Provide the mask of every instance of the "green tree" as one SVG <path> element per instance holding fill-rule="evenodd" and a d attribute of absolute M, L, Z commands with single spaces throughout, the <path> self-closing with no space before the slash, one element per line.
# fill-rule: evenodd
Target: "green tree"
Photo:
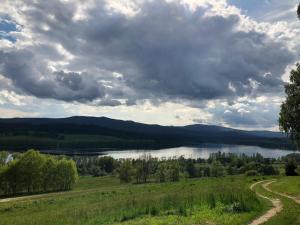
<path fill-rule="evenodd" d="M 224 168 L 220 162 L 216 160 L 215 159 L 212 163 L 211 168 L 211 175 L 215 177 L 220 177 L 225 175 L 224 170 Z"/>
<path fill-rule="evenodd" d="M 180 165 L 178 161 L 176 160 L 172 160 L 172 161 L 168 163 L 168 167 L 167 172 L 169 180 L 173 182 L 175 181 L 179 181 L 180 175 Z"/>
<path fill-rule="evenodd" d="M 77 169 L 74 161 L 56 157 L 51 156 L 47 156 L 38 152 L 34 150 L 30 150 L 22 154 L 18 154 L 18 157 L 14 157 L 14 159 L 6 165 L 0 170 L 0 188 L 4 194 L 9 194 L 14 195 L 20 193 L 28 192 L 33 193 L 44 191 L 44 192 L 52 190 L 68 190 L 72 188 L 78 178 Z"/>
<path fill-rule="evenodd" d="M 286 162 L 285 167 L 285 174 L 288 176 L 294 176 L 298 174 L 296 172 L 297 166 L 294 160 L 292 159 L 290 159 Z"/>
<path fill-rule="evenodd" d="M 6 151 L 0 151 L 0 167 L 5 165 L 6 163 L 7 157 L 8 159 L 9 153 Z"/>
<path fill-rule="evenodd" d="M 63 159 L 58 161 L 56 169 L 56 181 L 58 182 L 58 186 L 60 190 L 68 190 L 72 189 L 78 178 L 78 175 L 76 165 L 74 161 L 72 160 Z"/>
<path fill-rule="evenodd" d="M 123 161 L 120 166 L 119 177 L 121 182 L 127 182 L 125 183 L 131 182 L 134 170 L 132 164 L 131 160 L 127 159 L 128 160 Z"/>
<path fill-rule="evenodd" d="M 189 177 L 191 178 L 196 177 L 197 173 L 195 166 L 195 165 L 192 159 L 187 159 L 185 167 L 186 172 L 187 172 Z"/>
<path fill-rule="evenodd" d="M 116 166 L 116 160 L 110 156 L 102 156 L 104 157 L 100 157 L 97 161 L 97 165 L 99 165 L 101 169 L 105 171 L 107 173 L 112 173 Z"/>
<path fill-rule="evenodd" d="M 165 182 L 166 180 L 166 174 L 167 170 L 166 163 L 164 162 L 160 162 L 158 166 L 155 174 L 156 180 L 159 182 Z"/>
<path fill-rule="evenodd" d="M 24 186 L 23 180 L 21 174 L 21 169 L 19 165 L 19 160 L 15 160 L 10 163 L 10 164 L 4 171 L 2 175 L 5 182 L 5 194 L 9 194 L 14 195 L 23 190 Z"/>
<path fill-rule="evenodd" d="M 24 187 L 27 191 L 28 192 L 32 192 L 37 191 L 41 188 L 43 176 L 42 169 L 46 160 L 45 161 L 45 156 L 34 150 L 30 150 L 26 152 L 20 157 L 20 158 L 18 162 L 20 173 L 19 175 L 21 176 L 23 181 Z"/>
<path fill-rule="evenodd" d="M 281 108 L 279 120 L 279 124 L 280 130 L 284 131 L 291 139 L 297 146 L 299 149 L 300 147 L 300 122 L 299 124 L 300 118 L 300 64 L 298 63 L 296 69 L 291 71 L 290 78 L 290 83 L 286 84 L 285 87 L 285 92 L 287 96 L 286 100 L 285 101 L 281 106 Z"/>
<path fill-rule="evenodd" d="M 5 176 L 5 172 L 7 168 L 7 166 L 5 165 L 1 166 L 0 167 L 0 195 L 5 194 L 6 194 L 7 185 L 6 184 L 6 180 L 4 174 Z"/>
<path fill-rule="evenodd" d="M 297 12 L 298 17 L 300 20 L 300 2 L 298 5 Z"/>
<path fill-rule="evenodd" d="M 42 181 L 42 185 L 43 191 L 48 192 L 46 191 L 55 190 L 56 188 L 56 174 L 57 160 L 53 158 L 55 157 L 49 156 L 46 159 L 46 161 L 43 166 L 42 171 L 43 176 Z"/>
<path fill-rule="evenodd" d="M 137 183 L 146 183 L 151 174 L 152 170 L 152 163 L 153 159 L 152 159 L 151 155 L 144 154 L 144 155 L 139 158 L 135 163 L 134 165 L 136 170 L 135 173 Z"/>

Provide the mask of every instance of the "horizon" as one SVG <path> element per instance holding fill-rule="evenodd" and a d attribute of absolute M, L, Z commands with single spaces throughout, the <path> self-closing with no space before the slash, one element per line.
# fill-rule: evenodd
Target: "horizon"
<path fill-rule="evenodd" d="M 0 117 L 42 117 L 57 118 L 75 116 L 101 116 L 123 120 L 130 120 L 147 124 L 152 124 L 181 126 L 191 124 L 206 124 L 246 130 L 261 130 L 278 131 L 278 121 L 280 106 L 285 97 L 284 86 L 298 58 L 300 38 L 299 22 L 295 13 L 298 1 L 294 0 L 285 1 L 275 0 L 264 1 L 218 0 L 175 0 L 169 1 L 161 0 L 153 1 L 93 0 L 82 2 L 60 1 L 56 0 L 36 3 L 30 0 L 25 2 L 21 1 L 5 1 L 0 9 Z"/>
<path fill-rule="evenodd" d="M 254 129 L 243 129 L 231 127 L 228 127 L 220 125 L 214 124 L 198 123 L 194 123 L 182 125 L 163 125 L 156 123 L 146 123 L 140 122 L 133 120 L 125 120 L 107 117 L 105 116 L 98 116 L 100 117 L 94 116 L 86 116 L 82 115 L 78 116 L 74 115 L 75 116 L 61 117 L 12 117 L 0 118 L 1 119 L 8 119 L 6 120 L 13 119 L 64 119 L 76 117 L 93 118 L 103 118 L 107 119 L 120 121 L 125 122 L 132 122 L 140 124 L 149 125 L 167 126 L 176 127 L 182 127 L 194 125 L 195 125 L 214 126 L 228 128 L 237 130 L 248 131 L 265 131 L 270 132 L 283 133 L 283 132 L 279 130 L 277 131 L 278 130 Z"/>

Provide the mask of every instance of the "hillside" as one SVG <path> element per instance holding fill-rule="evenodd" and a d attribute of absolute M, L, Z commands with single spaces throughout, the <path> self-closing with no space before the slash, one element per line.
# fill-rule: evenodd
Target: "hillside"
<path fill-rule="evenodd" d="M 50 118 L 22 118 L 0 119 L 0 145 L 2 149 L 13 150 L 23 150 L 29 148 L 50 149 L 93 149 L 116 148 L 122 149 L 135 148 L 153 148 L 172 147 L 186 145 L 194 145 L 204 143 L 233 144 L 253 145 L 271 148 L 293 148 L 289 141 L 282 133 L 267 131 L 245 131 L 217 126 L 197 124 L 185 126 L 171 126 L 151 125 L 129 121 L 117 120 L 104 117 L 92 117 L 74 116 L 76 117 L 60 118 L 56 119 Z"/>

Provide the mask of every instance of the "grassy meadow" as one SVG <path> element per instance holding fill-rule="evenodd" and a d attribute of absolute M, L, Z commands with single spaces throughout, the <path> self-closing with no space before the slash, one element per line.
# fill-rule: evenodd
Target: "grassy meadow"
<path fill-rule="evenodd" d="M 96 178 L 92 177 L 80 177 L 79 181 L 72 192 L 52 193 L 9 202 L 4 202 L 0 203 L 1 225 L 38 224 L 48 225 L 63 224 L 149 224 L 226 224 L 230 225 L 241 224 L 245 224 L 264 212 L 270 206 L 267 202 L 258 198 L 255 194 L 249 190 L 249 185 L 254 182 L 252 178 L 247 178 L 243 176 L 234 176 L 219 178 L 186 179 L 179 182 L 156 183 L 140 184 L 121 184 L 118 178 L 110 176 Z"/>
<path fill-rule="evenodd" d="M 275 199 L 279 199 L 282 203 L 283 207 L 282 211 L 265 223 L 263 224 L 266 225 L 299 225 L 300 223 L 300 204 L 298 204 L 294 201 L 293 200 L 265 190 L 262 186 L 258 185 L 256 189 L 256 191 L 257 191 L 265 196 Z M 282 184 L 285 183 L 285 187 L 289 189 L 289 184 L 293 184 L 296 179 L 293 178 L 297 178 L 299 180 L 300 180 L 299 176 L 297 177 L 280 177 L 279 179 L 275 178 L 277 181 L 273 183 L 269 186 L 271 190 L 277 191 L 277 189 L 273 188 L 277 183 L 277 182 L 282 185 L 280 186 L 283 187 Z"/>
<path fill-rule="evenodd" d="M 294 176 L 290 177 L 282 177 L 276 182 L 271 184 L 272 191 L 273 190 L 274 190 L 281 193 L 285 193 L 292 196 L 299 196 L 300 198 L 300 177 L 298 176 Z"/>

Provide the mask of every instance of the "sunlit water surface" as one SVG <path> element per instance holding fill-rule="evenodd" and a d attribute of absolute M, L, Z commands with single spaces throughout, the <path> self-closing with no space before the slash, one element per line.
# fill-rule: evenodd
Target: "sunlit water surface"
<path fill-rule="evenodd" d="M 170 158 L 183 156 L 186 158 L 200 158 L 207 159 L 211 153 L 222 152 L 228 153 L 243 154 L 250 156 L 257 153 L 261 154 L 264 158 L 278 158 L 286 155 L 291 153 L 295 153 L 295 151 L 282 150 L 278 149 L 270 149 L 254 146 L 229 145 L 203 145 L 205 146 L 189 147 L 181 147 L 171 148 L 156 150 L 126 150 L 118 151 L 120 150 L 109 151 L 103 152 L 104 155 L 108 155 L 113 157 L 117 159 L 124 158 L 131 158 L 135 159 L 145 154 L 151 154 L 152 157 L 163 158 Z"/>

